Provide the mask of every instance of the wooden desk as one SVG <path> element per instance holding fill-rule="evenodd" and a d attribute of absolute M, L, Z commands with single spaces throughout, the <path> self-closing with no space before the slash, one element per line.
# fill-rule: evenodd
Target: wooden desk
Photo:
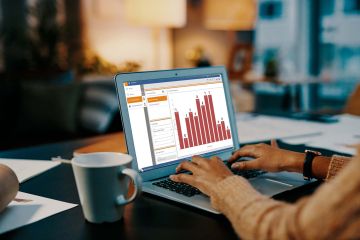
<path fill-rule="evenodd" d="M 116 152 L 127 153 L 126 143 L 124 133 L 122 132 L 118 132 L 120 133 L 109 134 L 105 136 L 103 140 L 77 149 L 75 149 L 74 154 L 88 153 L 95 152 Z"/>
<path fill-rule="evenodd" d="M 135 202 L 126 206 L 123 220 L 110 224 L 95 225 L 85 221 L 80 206 L 58 214 L 21 228 L 11 231 L 0 236 L 1 239 L 50 239 L 54 240 L 73 239 L 155 239 L 159 240 L 164 239 L 168 240 L 185 239 L 238 239 L 227 219 L 221 215 L 215 215 L 190 207 L 143 193 Z M 71 166 L 67 164 L 63 164 L 27 181 L 19 186 L 21 191 L 63 201 L 80 204 Z M 47 160 L 54 156 L 60 156 L 70 158 L 74 150 L 104 140 L 109 140 L 108 136 L 39 146 L 9 151 L 0 152 L 0 157 L 12 158 L 39 159 Z M 288 201 L 294 201 L 304 195 L 310 194 L 318 184 L 313 184 L 276 196 L 276 198 Z M 116 140 L 120 135 L 114 135 L 109 137 Z M 297 150 L 301 151 L 304 147 L 298 147 Z"/>

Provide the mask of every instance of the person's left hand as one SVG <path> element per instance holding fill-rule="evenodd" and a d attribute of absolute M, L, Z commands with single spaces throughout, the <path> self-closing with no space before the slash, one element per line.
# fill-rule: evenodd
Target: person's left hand
<path fill-rule="evenodd" d="M 187 174 L 183 174 L 171 175 L 170 179 L 176 182 L 180 182 L 185 183 L 197 188 L 206 195 L 211 196 L 213 185 L 214 187 L 217 183 L 233 174 L 226 166 L 219 157 L 212 157 L 209 159 L 203 158 L 199 156 L 194 156 L 191 162 L 187 161 L 180 163 L 176 169 L 176 173 L 182 170 L 186 170 L 192 172 L 192 175 Z"/>

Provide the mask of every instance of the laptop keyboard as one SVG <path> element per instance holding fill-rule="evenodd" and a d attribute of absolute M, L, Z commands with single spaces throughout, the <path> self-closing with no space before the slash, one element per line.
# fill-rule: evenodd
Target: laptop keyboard
<path fill-rule="evenodd" d="M 198 189 L 193 187 L 189 185 L 188 184 L 175 182 L 168 178 L 169 179 L 166 179 L 151 183 L 153 184 L 153 185 L 167 189 L 186 196 L 188 197 L 192 197 L 193 196 L 201 193 Z M 242 170 L 240 171 L 234 170 L 231 171 L 236 175 L 241 176 L 247 179 L 253 178 L 261 175 L 266 173 L 265 171 L 257 170 Z"/>
<path fill-rule="evenodd" d="M 201 193 L 198 189 L 193 187 L 189 185 L 188 184 L 175 182 L 170 179 L 164 179 L 166 180 L 157 181 L 152 184 L 178 193 L 186 196 L 191 197 L 197 194 L 199 194 Z"/>
<path fill-rule="evenodd" d="M 240 176 L 244 177 L 244 178 L 248 179 L 252 178 L 257 177 L 266 173 L 267 173 L 266 171 L 258 170 L 255 169 L 251 170 L 235 170 L 231 169 L 234 174 Z"/>

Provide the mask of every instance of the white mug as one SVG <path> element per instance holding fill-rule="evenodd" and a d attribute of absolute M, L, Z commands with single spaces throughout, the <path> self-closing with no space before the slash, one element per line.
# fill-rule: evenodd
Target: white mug
<path fill-rule="evenodd" d="M 76 156 L 72 159 L 72 166 L 75 177 L 76 184 L 85 219 L 93 223 L 113 222 L 121 219 L 123 215 L 125 205 L 131 202 L 138 196 L 141 191 L 141 178 L 139 174 L 131 168 L 132 157 L 126 154 L 110 152 L 100 152 L 96 153 L 81 154 Z M 126 199 L 129 187 L 129 177 L 134 181 L 134 192 L 130 198 Z"/>

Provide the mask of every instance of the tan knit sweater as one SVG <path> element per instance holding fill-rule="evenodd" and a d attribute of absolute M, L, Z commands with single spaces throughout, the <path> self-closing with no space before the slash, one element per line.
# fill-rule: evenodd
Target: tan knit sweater
<path fill-rule="evenodd" d="M 333 156 L 329 166 L 327 181 L 335 175 L 337 176 L 323 184 L 312 196 L 304 198 L 294 204 L 290 204 L 274 200 L 259 193 L 243 178 L 236 176 L 229 177 L 218 183 L 215 187 L 211 199 L 213 207 L 222 212 L 231 222 L 237 234 L 244 239 L 317 239 L 360 239 L 360 154 L 352 160 L 348 158 L 337 156 Z M 335 174 L 340 171 L 344 166 L 344 168 L 339 174 Z"/>

